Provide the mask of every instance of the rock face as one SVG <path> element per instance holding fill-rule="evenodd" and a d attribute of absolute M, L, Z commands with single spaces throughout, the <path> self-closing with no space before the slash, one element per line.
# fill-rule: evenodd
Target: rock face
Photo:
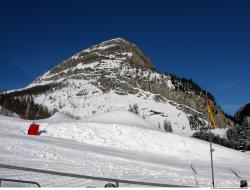
<path fill-rule="evenodd" d="M 192 130 L 198 129 L 206 125 L 205 119 L 207 118 L 206 95 L 205 91 L 191 80 L 184 79 L 171 74 L 161 73 L 156 70 L 148 57 L 135 45 L 120 38 L 116 38 L 93 46 L 74 55 L 70 58 L 64 61 L 33 81 L 27 88 L 32 90 L 42 86 L 50 85 L 51 89 L 44 91 L 49 96 L 43 104 L 50 110 L 58 110 L 80 118 L 84 117 L 88 117 L 94 114 L 106 112 L 113 110 L 127 110 L 132 106 L 137 105 L 139 114 L 160 128 L 164 128 L 162 125 L 168 121 L 172 124 L 173 131 L 185 131 L 190 134 Z M 233 122 L 224 115 L 220 107 L 215 101 L 212 95 L 208 92 L 208 97 L 213 101 L 212 107 L 219 127 L 233 126 Z M 42 93 L 34 95 L 34 101 L 39 104 L 41 101 Z M 56 84 L 57 88 L 52 87 Z"/>
<path fill-rule="evenodd" d="M 73 75 L 77 75 L 81 73 L 86 71 L 93 72 L 92 67 L 86 67 L 86 65 L 91 64 L 98 67 L 102 70 L 102 68 L 98 66 L 105 65 L 105 64 L 111 66 L 108 68 L 112 69 L 112 66 L 120 66 L 120 68 L 127 66 L 133 67 L 138 69 L 140 68 L 145 70 L 148 69 L 154 70 L 154 68 L 150 61 L 139 48 L 135 45 L 121 38 L 116 38 L 118 39 L 113 39 L 91 47 L 77 54 L 66 60 L 61 63 L 44 75 L 33 82 L 38 82 L 50 80 L 55 80 L 60 79 L 64 77 L 72 77 Z"/>

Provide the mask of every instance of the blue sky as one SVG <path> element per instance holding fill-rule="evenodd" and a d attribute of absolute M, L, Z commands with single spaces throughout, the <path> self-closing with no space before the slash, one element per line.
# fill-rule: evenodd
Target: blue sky
<path fill-rule="evenodd" d="M 149 57 L 158 70 L 175 74 L 182 77 L 190 78 L 212 93 L 225 112 L 232 114 L 242 105 L 250 102 L 250 0 L 243 0 L 187 0 L 88 0 L 15 0 L 0 0 L 0 62 L 1 66 L 0 75 L 0 89 L 5 90 L 24 87 L 34 79 L 55 65 L 79 51 L 92 45 L 112 38 L 121 37 L 137 44 Z"/>

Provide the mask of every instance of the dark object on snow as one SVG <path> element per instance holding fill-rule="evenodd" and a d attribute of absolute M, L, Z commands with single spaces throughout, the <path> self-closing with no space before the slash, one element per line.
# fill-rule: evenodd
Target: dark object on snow
<path fill-rule="evenodd" d="M 39 135 L 39 125 L 34 123 L 32 123 L 29 128 L 28 133 L 28 135 Z"/>
<path fill-rule="evenodd" d="M 240 183 L 240 187 L 243 188 L 247 188 L 248 186 L 247 181 L 245 180 L 241 180 Z"/>
<path fill-rule="evenodd" d="M 107 188 L 110 187 L 116 187 L 116 185 L 112 183 L 108 183 L 103 187 Z"/>
<path fill-rule="evenodd" d="M 40 130 L 38 133 L 38 135 L 42 135 L 40 134 L 45 133 L 48 131 L 44 130 Z"/>

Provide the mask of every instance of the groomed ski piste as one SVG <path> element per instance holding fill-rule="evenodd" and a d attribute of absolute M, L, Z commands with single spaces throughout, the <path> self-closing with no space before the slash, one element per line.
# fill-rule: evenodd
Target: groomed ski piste
<path fill-rule="evenodd" d="M 211 187 L 211 176 L 209 144 L 210 143 L 196 139 L 165 132 L 157 129 L 145 120 L 130 112 L 122 111 L 116 111 L 98 115 L 87 119 L 75 120 L 61 113 L 57 113 L 48 119 L 38 120 L 36 123 L 40 124 L 40 130 L 44 132 L 39 136 L 28 136 L 27 131 L 32 121 L 24 120 L 13 117 L 0 116 L 0 164 L 4 164 L 39 169 L 92 176 L 128 180 L 197 187 L 195 176 L 198 182 L 198 187 Z M 231 170 L 235 172 L 243 179 L 250 181 L 250 155 L 248 154 L 213 144 L 214 167 L 215 181 L 215 187 L 232 188 L 239 188 L 240 181 L 237 177 Z M 104 187 L 105 182 L 65 177 L 51 176 L 51 175 L 20 171 L 0 168 L 0 178 L 27 180 L 38 182 L 43 187 Z M 17 183 L 6 183 L 6 186 L 15 186 L 19 187 L 28 185 Z M 138 185 L 120 184 L 121 187 L 142 187 Z M 195 168 L 196 173 L 196 177 L 191 167 Z"/>

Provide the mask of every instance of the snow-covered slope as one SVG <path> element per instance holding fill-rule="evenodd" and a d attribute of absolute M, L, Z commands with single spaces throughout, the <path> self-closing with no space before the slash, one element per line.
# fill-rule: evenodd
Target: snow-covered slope
<path fill-rule="evenodd" d="M 163 102 L 155 102 L 155 95 L 151 93 L 142 91 L 140 92 L 140 96 L 131 94 L 125 95 L 120 95 L 111 90 L 110 92 L 103 93 L 101 90 L 90 84 L 83 85 L 79 84 L 79 88 L 68 87 L 58 90 L 51 92 L 44 102 L 45 105 L 52 110 L 55 107 L 59 109 L 60 111 L 78 118 L 78 117 L 83 118 L 90 119 L 96 115 L 113 111 L 125 111 L 129 110 L 130 106 L 137 105 L 139 114 L 141 118 L 144 118 L 154 126 L 154 128 L 161 128 L 164 132 L 164 121 L 170 121 L 172 125 L 173 131 L 175 133 L 189 135 L 191 135 L 193 132 L 189 126 L 189 122 L 188 117 L 191 115 L 186 113 L 177 105 L 179 104 L 172 105 L 168 99 Z M 85 91 L 89 93 L 80 98 L 76 94 L 80 91 Z M 45 96 L 40 96 L 35 98 L 35 102 L 41 103 Z M 95 91 L 94 95 L 92 92 Z M 122 119 L 125 120 L 126 118 Z"/>
<path fill-rule="evenodd" d="M 47 131 L 40 136 L 26 136 L 28 127 L 31 122 L 14 118 L 0 116 L 0 163 L 31 167 L 89 175 L 123 179 L 173 184 L 196 186 L 193 174 L 190 164 L 196 169 L 199 187 L 210 186 L 211 182 L 209 147 L 209 143 L 188 137 L 179 136 L 174 134 L 164 132 L 154 128 L 137 116 L 130 113 L 122 112 L 113 112 L 97 116 L 88 120 L 75 120 L 67 117 L 62 114 L 58 114 L 46 120 L 37 121 L 40 125 L 40 130 Z M 230 170 L 230 168 L 237 172 L 244 179 L 250 180 L 250 165 L 249 163 L 250 155 L 216 145 L 212 145 L 215 150 L 214 155 L 215 181 L 216 187 L 239 187 L 239 181 L 236 177 Z M 25 180 L 29 179 L 39 182 L 43 186 L 103 186 L 102 182 L 95 182 L 88 180 L 52 177 L 47 175 L 41 175 L 25 172 L 5 170 L 1 169 L 0 177 L 21 179 Z"/>
<path fill-rule="evenodd" d="M 141 127 L 145 128 L 146 127 L 150 129 L 154 129 L 156 127 L 154 127 L 148 122 L 144 119 L 139 117 L 133 113 L 126 111 L 115 111 L 111 112 L 108 112 L 104 114 L 101 114 L 93 116 L 82 121 L 93 122 L 104 123 L 111 124 L 128 125 L 132 126 Z"/>

